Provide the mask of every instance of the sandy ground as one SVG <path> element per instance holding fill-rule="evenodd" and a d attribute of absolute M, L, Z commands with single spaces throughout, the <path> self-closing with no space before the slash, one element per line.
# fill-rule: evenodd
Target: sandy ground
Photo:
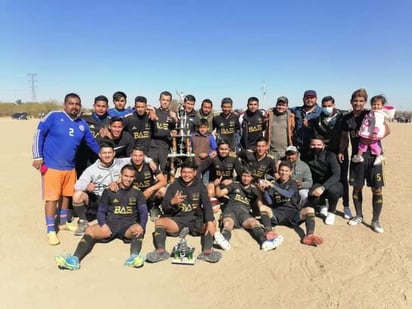
<path fill-rule="evenodd" d="M 410 177 L 412 170 L 408 155 L 411 151 L 412 125 L 391 124 L 392 133 L 384 142 L 386 162 L 385 171 L 387 185 L 384 190 L 384 207 L 381 220 L 386 232 L 381 235 L 374 233 L 367 224 L 350 227 L 342 217 L 338 217 L 334 226 L 327 226 L 317 218 L 317 232 L 326 238 L 325 244 L 317 248 L 302 245 L 296 232 L 286 227 L 277 228 L 286 239 L 283 245 L 275 251 L 261 252 L 257 245 L 244 230 L 235 230 L 232 241 L 233 250 L 224 253 L 223 259 L 217 264 L 209 264 L 199 261 L 193 266 L 180 266 L 165 262 L 157 264 L 146 264 L 142 269 L 132 269 L 122 266 L 129 253 L 128 246 L 117 240 L 109 244 L 96 245 L 93 251 L 83 260 L 81 270 L 73 272 L 59 270 L 52 259 L 56 253 L 72 253 L 79 239 L 68 232 L 60 232 L 61 245 L 54 247 L 47 245 L 40 189 L 40 175 L 31 166 L 31 141 L 37 120 L 24 121 L 0 119 L 0 129 L 2 136 L 0 181 L 2 185 L 0 204 L 2 209 L 1 224 L 1 264 L 0 308 L 93 308 L 124 308 L 128 307 L 171 308 L 287 308 L 412 308 L 412 246 L 410 242 L 412 209 L 408 194 L 412 192 Z M 143 248 L 143 254 L 153 250 L 151 235 L 154 226 L 150 222 Z M 365 190 L 364 197 L 366 223 L 370 223 L 371 198 L 370 190 Z M 189 242 L 199 253 L 200 243 L 199 238 L 190 238 Z M 167 246 L 171 248 L 176 240 L 168 237 Z M 340 203 L 338 209 L 343 210 Z"/>

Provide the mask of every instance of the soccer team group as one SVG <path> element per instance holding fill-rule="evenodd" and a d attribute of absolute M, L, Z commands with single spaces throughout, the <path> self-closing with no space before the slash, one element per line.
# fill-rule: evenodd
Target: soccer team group
<path fill-rule="evenodd" d="M 316 90 L 304 91 L 302 106 L 290 107 L 287 97 L 280 96 L 273 107 L 263 112 L 256 97 L 248 98 L 246 111 L 238 114 L 233 111 L 233 100 L 228 97 L 221 100 L 221 112 L 214 112 L 212 100 L 204 99 L 198 111 L 195 110 L 196 98 L 192 95 L 182 96 L 182 105 L 175 111 L 169 110 L 173 95 L 167 91 L 160 93 L 158 107 L 150 106 L 144 96 L 136 96 L 134 109 L 126 108 L 127 98 L 125 93 L 119 91 L 113 94 L 114 108 L 109 108 L 109 102 L 106 96 L 96 96 L 91 113 L 81 113 L 81 98 L 75 93 L 66 94 L 62 111 L 49 112 L 40 122 L 34 134 L 33 147 L 33 165 L 41 174 L 48 242 L 51 246 L 60 244 L 57 233 L 63 229 L 82 237 L 73 255 L 58 255 L 54 259 L 60 269 L 78 270 L 80 262 L 92 249 L 96 242 L 108 242 L 116 238 L 130 244 L 130 255 L 125 262 L 126 266 L 138 268 L 146 262 L 154 263 L 166 260 L 171 256 L 165 246 L 167 236 L 178 236 L 184 230 L 195 236 L 200 236 L 202 249 L 197 258 L 212 263 L 218 262 L 223 255 L 219 249 L 231 250 L 231 234 L 234 227 L 247 229 L 263 251 L 270 251 L 280 246 L 285 238 L 274 230 L 278 224 L 302 230 L 302 244 L 317 246 L 323 244 L 323 238 L 315 234 L 315 216 L 320 216 L 327 225 L 334 225 L 338 200 L 342 197 L 344 217 L 352 227 L 363 222 L 362 195 L 365 182 L 372 191 L 372 214 L 371 229 L 378 233 L 384 232 L 379 220 L 382 207 L 382 188 L 384 184 L 382 166 L 384 159 L 380 140 L 390 133 L 383 110 L 388 105 L 384 96 L 378 95 L 370 99 L 371 109 L 367 109 L 368 95 L 365 89 L 355 90 L 350 99 L 352 110 L 345 113 L 336 108 L 334 98 L 330 96 L 323 97 L 319 105 Z M 153 242 L 155 249 L 144 257 L 141 253 L 142 244 L 149 219 L 154 222 Z M 349 185 L 353 186 L 352 199 L 356 215 L 352 215 L 349 205 Z M 72 212 L 78 220 L 70 220 Z M 305 222 L 305 231 L 299 228 Z M 348 153 L 349 143 L 353 153 Z"/>

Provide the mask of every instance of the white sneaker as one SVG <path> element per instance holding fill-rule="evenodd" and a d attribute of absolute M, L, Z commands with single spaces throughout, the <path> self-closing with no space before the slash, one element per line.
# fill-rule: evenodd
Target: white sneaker
<path fill-rule="evenodd" d="M 363 157 L 356 154 L 356 155 L 353 156 L 352 161 L 354 163 L 359 163 L 364 162 L 364 158 Z"/>
<path fill-rule="evenodd" d="M 330 212 L 328 212 L 326 217 L 325 220 L 325 224 L 329 225 L 333 225 L 335 221 L 335 214 Z"/>
<path fill-rule="evenodd" d="M 384 156 L 383 155 L 380 155 L 376 156 L 376 157 L 373 164 L 374 166 L 381 165 L 384 160 Z"/>
<path fill-rule="evenodd" d="M 214 236 L 215 240 L 215 244 L 219 246 L 221 248 L 226 251 L 231 249 L 231 245 L 228 240 L 224 237 L 222 233 L 218 232 L 216 232 Z"/>
<path fill-rule="evenodd" d="M 326 206 L 320 206 L 320 212 L 319 210 L 320 215 L 323 215 L 321 216 L 326 217 L 328 214 L 328 207 Z"/>
<path fill-rule="evenodd" d="M 283 242 L 284 241 L 284 237 L 282 235 L 278 235 L 278 236 L 272 239 L 266 241 L 262 243 L 261 248 L 261 250 L 265 251 L 269 251 L 275 249 L 280 246 Z"/>
<path fill-rule="evenodd" d="M 381 225 L 378 221 L 372 221 L 371 226 L 371 228 L 377 233 L 383 233 L 384 231 L 383 227 Z"/>

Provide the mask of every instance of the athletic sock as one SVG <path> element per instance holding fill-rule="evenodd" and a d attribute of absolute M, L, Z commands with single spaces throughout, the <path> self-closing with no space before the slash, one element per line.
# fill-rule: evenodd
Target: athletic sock
<path fill-rule="evenodd" d="M 142 247 L 143 235 L 144 234 L 140 234 L 133 238 L 130 247 L 130 254 L 134 254 L 138 255 L 140 252 Z"/>
<path fill-rule="evenodd" d="M 166 231 L 164 227 L 162 226 L 157 226 L 156 228 L 155 226 L 155 231 L 153 234 L 154 244 L 156 249 L 165 249 L 166 236 Z"/>
<path fill-rule="evenodd" d="M 96 242 L 92 237 L 91 235 L 85 234 L 80 241 L 74 253 L 74 256 L 78 257 L 79 261 L 91 251 L 93 247 Z"/>
<path fill-rule="evenodd" d="M 306 215 L 305 225 L 306 227 L 306 235 L 313 234 L 315 230 L 315 215 L 312 213 L 310 213 Z"/>
<path fill-rule="evenodd" d="M 261 244 L 266 241 L 265 233 L 263 228 L 260 226 L 256 226 L 252 228 L 251 233 L 253 237 L 257 240 L 259 244 Z"/>
<path fill-rule="evenodd" d="M 55 230 L 55 220 L 54 216 L 48 217 L 47 215 L 46 217 L 46 221 L 47 233 L 52 232 L 56 231 Z"/>
<path fill-rule="evenodd" d="M 209 250 L 212 248 L 213 244 L 213 236 L 209 233 L 201 235 L 201 239 L 202 251 Z"/>
<path fill-rule="evenodd" d="M 229 241 L 231 239 L 231 235 L 232 235 L 230 230 L 224 229 L 222 230 L 222 234 L 225 238 L 225 239 Z"/>
<path fill-rule="evenodd" d="M 352 198 L 353 196 L 353 202 L 355 207 L 356 215 L 359 216 L 363 217 L 362 209 L 362 205 L 363 199 L 362 191 L 353 191 Z"/>
<path fill-rule="evenodd" d="M 69 211 L 68 209 L 60 209 L 60 219 L 59 224 L 62 225 L 66 224 L 67 223 L 67 219 Z"/>
<path fill-rule="evenodd" d="M 86 213 L 86 208 L 84 203 L 73 203 L 73 209 L 74 213 L 78 216 L 78 218 L 83 220 L 87 220 Z"/>
<path fill-rule="evenodd" d="M 266 231 L 267 232 L 272 231 L 271 220 L 268 213 L 266 211 L 262 211 L 261 214 L 261 221 Z"/>
<path fill-rule="evenodd" d="M 372 221 L 379 221 L 379 219 L 383 204 L 383 197 L 382 193 L 373 193 L 372 199 L 373 215 Z"/>

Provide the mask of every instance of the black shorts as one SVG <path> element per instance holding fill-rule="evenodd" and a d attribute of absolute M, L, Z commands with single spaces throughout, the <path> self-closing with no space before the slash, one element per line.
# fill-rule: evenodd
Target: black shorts
<path fill-rule="evenodd" d="M 106 243 L 111 241 L 117 238 L 121 240 L 125 243 L 129 243 L 133 240 L 128 238 L 127 237 L 126 239 L 125 234 L 129 227 L 138 223 L 127 221 L 129 222 L 124 222 L 118 221 L 120 222 L 109 222 L 105 223 L 111 228 L 112 234 L 110 237 L 97 241 L 99 242 Z"/>
<path fill-rule="evenodd" d="M 301 220 L 300 216 L 300 212 L 298 209 L 286 208 L 282 208 L 278 209 L 272 209 L 273 215 L 271 219 L 271 222 L 273 226 L 279 225 L 290 226 L 294 226 L 299 225 L 302 220 Z"/>
<path fill-rule="evenodd" d="M 149 151 L 149 155 L 153 160 L 159 167 L 162 173 L 165 173 L 168 160 L 169 149 L 167 148 L 157 148 L 151 147 Z"/>
<path fill-rule="evenodd" d="M 189 216 L 177 216 L 173 217 L 167 216 L 163 216 L 161 217 L 166 217 L 172 220 L 177 224 L 179 228 L 179 232 L 185 227 L 189 227 L 189 234 L 193 236 L 199 236 L 203 234 L 204 226 L 203 218 L 191 215 Z M 176 235 L 171 235 L 174 236 L 178 236 Z"/>
<path fill-rule="evenodd" d="M 248 219 L 253 217 L 249 210 L 243 207 L 236 205 L 228 205 L 224 210 L 222 216 L 223 221 L 226 218 L 231 218 L 234 222 L 235 229 L 236 228 L 241 228 L 243 223 Z"/>
<path fill-rule="evenodd" d="M 375 157 L 366 157 L 362 163 L 356 163 L 350 162 L 350 170 L 349 185 L 356 187 L 360 187 L 365 184 L 365 180 L 368 187 L 379 188 L 384 186 L 384 182 L 383 169 L 382 165 L 373 166 Z"/>

